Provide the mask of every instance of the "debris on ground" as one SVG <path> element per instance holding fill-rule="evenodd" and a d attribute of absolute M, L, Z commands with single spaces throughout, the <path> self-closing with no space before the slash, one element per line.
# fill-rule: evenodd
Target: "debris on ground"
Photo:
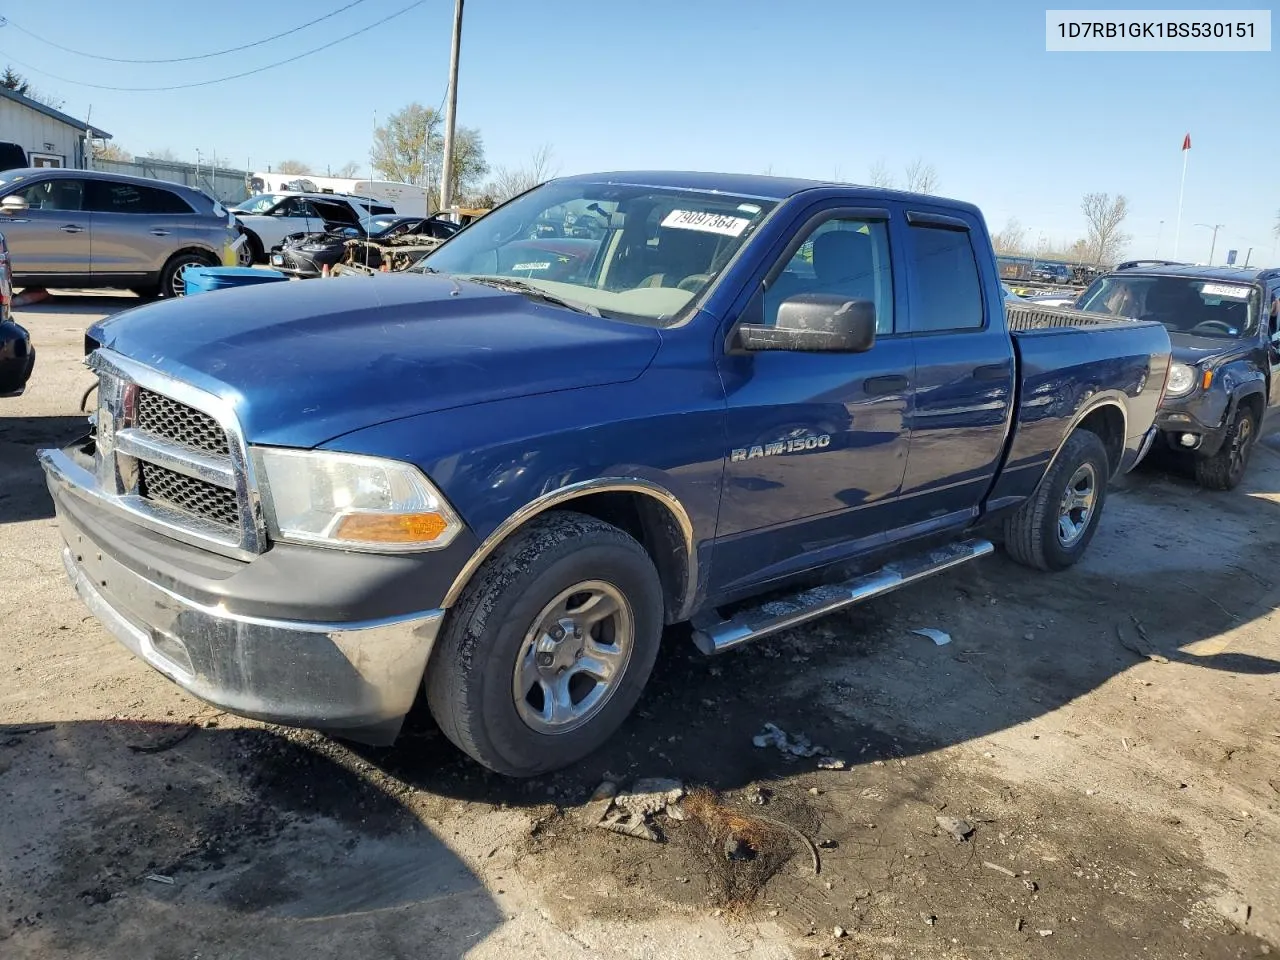
<path fill-rule="evenodd" d="M 749 860 L 755 858 L 756 852 L 747 841 L 739 837 L 731 835 L 725 840 L 725 855 L 728 860 L 733 861 Z"/>
<path fill-rule="evenodd" d="M 1042 929 L 1037 931 L 1040 937 L 1047 937 L 1052 935 L 1053 931 L 1048 929 Z"/>
<path fill-rule="evenodd" d="M 987 861 L 983 861 L 983 866 L 990 869 L 1003 874 L 1011 878 L 1016 878 L 1016 873 L 1012 870 L 1003 866 Z"/>
<path fill-rule="evenodd" d="M 951 835 L 958 842 L 964 842 L 974 833 L 975 827 L 964 819 L 947 816 L 936 816 L 936 821 L 939 827 Z"/>
<path fill-rule="evenodd" d="M 175 881 L 172 877 L 156 874 L 148 874 L 145 878 L 146 880 L 167 885 L 174 885 Z"/>
<path fill-rule="evenodd" d="M 625 813 L 616 812 L 609 815 L 597 824 L 599 828 L 624 835 L 655 842 L 661 842 L 661 837 L 656 828 L 651 825 L 641 818 L 637 818 Z"/>
<path fill-rule="evenodd" d="M 133 743 L 127 744 L 127 748 L 132 752 L 148 754 L 156 754 L 164 752 L 180 744 L 194 734 L 198 728 L 195 724 L 188 724 L 178 728 L 177 731 L 167 736 L 163 736 L 146 743 Z"/>
<path fill-rule="evenodd" d="M 750 791 L 747 798 L 751 803 L 762 806 L 767 804 L 772 796 L 772 791 L 762 787 L 757 786 Z"/>
<path fill-rule="evenodd" d="M 665 778 L 644 778 L 635 781 L 629 790 L 617 793 L 613 799 L 615 806 L 635 816 L 644 817 L 666 812 L 669 806 L 678 802 L 685 794 L 684 786 L 679 780 Z"/>
<path fill-rule="evenodd" d="M 943 631 L 932 628 L 921 628 L 912 631 L 913 634 L 925 637 L 932 640 L 938 646 L 942 646 L 950 643 L 952 638 L 949 634 Z"/>
<path fill-rule="evenodd" d="M 824 756 L 817 762 L 817 768 L 825 770 L 845 770 L 848 765 L 846 761 L 832 756 Z"/>
<path fill-rule="evenodd" d="M 832 934 L 835 939 L 843 939 L 846 935 L 846 931 L 841 926 L 835 926 L 832 931 Z"/>
<path fill-rule="evenodd" d="M 814 743 L 806 736 L 802 734 L 789 735 L 774 723 L 766 721 L 763 732 L 753 737 L 752 741 L 754 746 L 761 749 L 774 747 L 788 757 L 819 757 L 818 768 L 828 770 L 846 770 L 849 765 L 847 761 L 833 756 L 826 747 Z"/>
<path fill-rule="evenodd" d="M 936 915 L 926 912 L 922 912 L 920 915 L 925 924 L 932 926 L 936 924 L 937 919 Z"/>
<path fill-rule="evenodd" d="M 665 778 L 642 778 L 635 781 L 629 790 L 619 792 L 616 783 L 606 779 L 595 790 L 584 812 L 588 822 L 608 831 L 660 843 L 663 837 L 649 819 L 662 813 L 675 820 L 686 820 L 686 815 L 678 801 L 686 794 L 681 781 Z"/>

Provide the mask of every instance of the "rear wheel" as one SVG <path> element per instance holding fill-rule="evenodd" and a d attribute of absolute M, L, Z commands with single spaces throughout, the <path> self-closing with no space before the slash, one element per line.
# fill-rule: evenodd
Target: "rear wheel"
<path fill-rule="evenodd" d="M 1105 446 L 1097 435 L 1087 430 L 1077 430 L 1068 439 L 1036 492 L 1004 523 L 1005 549 L 1013 559 L 1027 566 L 1050 571 L 1063 570 L 1077 562 L 1083 555 L 1096 530 L 1104 506 L 1110 466 Z"/>
<path fill-rule="evenodd" d="M 1195 473 L 1197 481 L 1206 488 L 1224 491 L 1234 489 L 1243 478 L 1257 433 L 1254 414 L 1248 407 L 1241 405 L 1219 450 L 1211 457 L 1197 458 L 1195 462 Z"/>
<path fill-rule="evenodd" d="M 262 244 L 256 234 L 246 231 L 244 234 L 245 242 L 240 248 L 238 254 L 238 265 L 242 267 L 250 267 L 257 263 L 265 261 L 265 256 Z"/>
<path fill-rule="evenodd" d="M 210 256 L 194 253 L 183 253 L 173 256 L 165 267 L 162 273 L 159 295 L 164 298 L 180 297 L 185 295 L 185 272 L 192 267 L 203 267 L 216 265 Z"/>
<path fill-rule="evenodd" d="M 658 654 L 663 622 L 663 597 L 657 572 L 642 546 L 623 531 L 592 517 L 559 510 L 536 519 L 487 560 L 450 614 L 427 672 L 425 696 L 441 731 L 457 746 L 487 768 L 509 776 L 527 777 L 568 766 L 598 748 L 615 732 L 637 702 Z"/>

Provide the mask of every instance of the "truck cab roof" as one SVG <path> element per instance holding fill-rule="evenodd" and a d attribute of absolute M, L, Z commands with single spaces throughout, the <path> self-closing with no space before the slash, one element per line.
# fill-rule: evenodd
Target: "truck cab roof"
<path fill-rule="evenodd" d="M 620 185 L 645 186 L 734 194 L 764 200 L 781 201 L 809 191 L 835 190 L 901 199 L 915 199 L 922 203 L 942 205 L 982 216 L 974 204 L 942 197 L 852 183 L 761 175 L 683 171 L 649 171 L 639 170 L 576 175 L 557 179 L 567 183 L 615 183 Z"/>

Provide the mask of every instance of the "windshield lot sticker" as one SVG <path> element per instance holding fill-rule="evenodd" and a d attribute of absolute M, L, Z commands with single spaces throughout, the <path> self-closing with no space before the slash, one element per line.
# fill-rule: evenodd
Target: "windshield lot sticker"
<path fill-rule="evenodd" d="M 515 271 L 538 271 L 550 269 L 550 262 L 532 262 L 528 263 L 516 264 L 511 268 Z"/>
<path fill-rule="evenodd" d="M 713 233 L 734 237 L 740 236 L 751 221 L 747 218 L 698 211 L 676 210 L 671 211 L 661 223 L 661 227 L 691 230 Z"/>
<path fill-rule="evenodd" d="M 1218 297 L 1244 300 L 1250 298 L 1251 288 L 1246 286 L 1206 283 L 1201 288 L 1201 295 L 1207 297 Z"/>

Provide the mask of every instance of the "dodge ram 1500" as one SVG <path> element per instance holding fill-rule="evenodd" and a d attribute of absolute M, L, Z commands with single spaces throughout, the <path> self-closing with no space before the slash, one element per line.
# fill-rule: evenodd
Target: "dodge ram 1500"
<path fill-rule="evenodd" d="M 198 696 L 235 713 L 387 743 L 421 692 L 446 735 L 484 766 L 517 777 L 565 766 L 601 745 L 629 715 L 651 673 L 665 625 L 689 621 L 698 647 L 712 654 L 986 555 L 999 540 L 1014 559 L 1035 568 L 1058 571 L 1078 561 L 1098 526 L 1109 482 L 1144 454 L 1170 366 L 1170 341 L 1162 325 L 1005 301 L 987 228 L 975 206 L 933 197 L 838 184 L 749 176 L 645 172 L 565 177 L 530 190 L 463 230 L 405 274 L 260 287 L 141 307 L 90 328 L 85 351 L 99 382 L 92 433 L 67 449 L 40 452 L 65 540 L 64 563 L 77 591 L 97 617 L 138 656 Z"/>

